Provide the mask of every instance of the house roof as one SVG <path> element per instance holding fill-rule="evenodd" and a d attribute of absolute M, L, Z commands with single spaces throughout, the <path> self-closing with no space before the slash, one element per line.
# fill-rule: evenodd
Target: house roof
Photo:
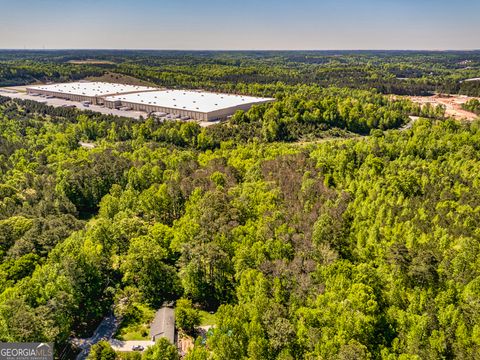
<path fill-rule="evenodd" d="M 151 325 L 150 330 L 150 337 L 154 340 L 160 337 L 165 337 L 173 344 L 175 340 L 175 318 L 174 309 L 169 307 L 161 307 L 156 313 Z"/>

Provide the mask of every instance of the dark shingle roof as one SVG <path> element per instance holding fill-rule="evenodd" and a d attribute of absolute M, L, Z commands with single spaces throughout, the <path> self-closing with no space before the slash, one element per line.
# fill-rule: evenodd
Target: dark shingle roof
<path fill-rule="evenodd" d="M 150 336 L 152 339 L 154 341 L 161 337 L 165 337 L 173 344 L 175 340 L 175 318 L 174 309 L 169 307 L 161 307 L 156 313 L 151 325 L 150 330 Z"/>

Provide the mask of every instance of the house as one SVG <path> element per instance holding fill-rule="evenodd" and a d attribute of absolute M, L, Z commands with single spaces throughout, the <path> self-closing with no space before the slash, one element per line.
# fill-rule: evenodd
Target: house
<path fill-rule="evenodd" d="M 153 320 L 151 324 L 150 330 L 150 334 L 151 340 L 155 342 L 157 340 L 162 337 L 166 338 L 168 340 L 173 344 L 175 344 L 175 316 L 174 309 L 170 307 L 164 306 L 157 311 Z"/>

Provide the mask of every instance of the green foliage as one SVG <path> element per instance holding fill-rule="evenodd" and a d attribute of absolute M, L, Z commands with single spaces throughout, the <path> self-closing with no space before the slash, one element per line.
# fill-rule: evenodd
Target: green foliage
<path fill-rule="evenodd" d="M 188 352 L 184 358 L 186 360 L 208 360 L 209 358 L 209 352 L 204 348 L 200 346 L 195 346 L 192 350 Z"/>
<path fill-rule="evenodd" d="M 216 323 L 216 316 L 214 312 L 212 311 L 208 312 L 204 310 L 200 310 L 199 312 L 200 318 L 200 325 L 203 326 L 214 326 Z"/>
<path fill-rule="evenodd" d="M 213 90 L 232 91 L 248 84 L 273 84 L 280 82 L 288 84 L 317 83 L 324 87 L 332 85 L 368 89 L 374 88 L 383 93 L 422 95 L 433 92 L 458 92 L 474 96 L 479 96 L 479 81 L 461 81 L 466 79 L 479 77 L 478 66 L 480 61 L 478 51 L 433 52 L 425 51 L 312 51 L 215 52 L 127 51 L 92 50 L 72 51 L 11 51 L 5 50 L 0 53 L 0 86 L 25 84 L 37 81 L 65 81 L 82 79 L 88 76 L 99 76 L 109 73 L 121 81 L 125 80 L 124 75 L 131 76 L 166 87 L 195 88 L 203 87 Z M 83 63 L 69 63 L 71 59 L 78 60 L 94 59 L 105 62 L 101 64 Z"/>
<path fill-rule="evenodd" d="M 124 158 L 118 156 L 113 152 L 108 150 L 99 153 L 95 152 L 90 154 L 87 160 L 82 160 L 71 163 L 66 163 L 63 168 L 59 171 L 60 177 L 58 187 L 77 208 L 82 211 L 90 211 L 95 210 L 103 196 L 107 194 L 113 184 L 125 184 L 125 173 L 129 167 L 129 162 Z"/>
<path fill-rule="evenodd" d="M 474 359 L 480 350 L 479 333 L 480 253 L 478 225 L 480 221 L 480 123 L 461 124 L 444 118 L 444 109 L 414 105 L 408 101 L 388 98 L 374 91 L 319 86 L 325 77 L 334 78 L 340 73 L 358 74 L 359 68 L 347 69 L 360 59 L 346 55 L 344 65 L 338 58 L 299 54 L 292 67 L 276 57 L 270 66 L 258 66 L 261 61 L 207 56 L 208 65 L 191 66 L 191 59 L 166 58 L 159 69 L 155 59 L 145 67 L 134 62 L 117 65 L 122 72 L 151 77 L 157 83 L 199 86 L 199 81 L 208 88 L 277 97 L 277 102 L 236 113 L 230 122 L 206 128 L 179 122 L 136 121 L 69 109 L 55 109 L 36 102 L 0 100 L 0 341 L 52 341 L 63 347 L 71 336 L 88 337 L 101 318 L 113 310 L 123 323 L 118 337 L 144 338 L 154 310 L 166 302 L 177 300 L 177 327 L 192 332 L 200 318 L 192 303 L 206 311 L 215 311 L 214 326 L 186 358 L 197 359 Z M 399 75 L 425 76 L 425 80 L 407 81 L 409 85 L 427 82 L 421 91 L 438 86 L 425 69 L 388 63 L 378 71 Z M 143 355 L 147 358 L 179 358 L 174 346 L 163 340 Z M 472 76 L 475 70 L 451 70 L 456 66 L 443 63 L 434 70 L 448 77 Z M 92 352 L 94 357 L 116 357 L 105 343 Z M 409 128 L 401 131 L 393 130 L 414 114 L 423 116 Z M 84 149 L 77 144 L 81 139 L 96 142 L 95 149 Z M 431 62 L 437 55 L 409 55 Z M 347 131 L 372 136 L 338 137 Z M 316 61 L 326 61 L 325 69 L 316 65 Z M 245 80 L 232 86 L 232 78 Z M 265 79 L 263 84 L 254 83 L 253 79 Z M 283 76 L 287 67 L 291 81 Z M 305 85 L 303 79 L 318 79 Z M 365 84 L 377 83 L 372 77 Z M 269 81 L 284 78 L 284 83 Z"/>
<path fill-rule="evenodd" d="M 117 359 L 117 356 L 115 352 L 107 341 L 101 341 L 94 345 L 93 345 L 87 358 L 89 360 L 113 360 Z"/>
<path fill-rule="evenodd" d="M 174 267 L 168 264 L 168 252 L 164 246 L 169 244 L 168 236 L 172 230 L 164 225 L 164 229 L 149 236 L 143 236 L 134 238 L 130 240 L 130 245 L 123 264 L 121 265 L 121 269 L 124 274 L 123 283 L 130 285 L 136 285 L 141 293 L 144 301 L 154 306 L 158 306 L 166 300 L 173 298 L 181 293 L 180 282 Z"/>
<path fill-rule="evenodd" d="M 200 315 L 198 310 L 193 308 L 191 300 L 185 299 L 179 299 L 176 301 L 175 314 L 176 327 L 182 330 L 189 334 L 194 334 L 196 326 L 200 325 L 201 319 Z"/>
<path fill-rule="evenodd" d="M 154 345 L 147 348 L 143 353 L 142 360 L 179 360 L 180 358 L 177 349 L 174 345 L 170 344 L 168 340 L 162 337 Z"/>
<path fill-rule="evenodd" d="M 117 358 L 123 360 L 141 360 L 142 356 L 143 355 L 139 352 L 117 352 Z"/>
<path fill-rule="evenodd" d="M 119 327 L 114 337 L 124 341 L 133 340 L 149 340 L 150 336 L 149 331 L 151 322 L 154 317 L 154 310 L 140 303 L 134 302 L 128 304 L 128 308 L 121 312 L 117 311 L 120 304 L 117 304 L 116 313 L 117 316 L 122 319 Z M 126 301 L 131 300 L 124 297 L 119 297 L 119 301 L 125 306 Z M 124 293 L 121 295 L 125 295 L 125 291 Z"/>
<path fill-rule="evenodd" d="M 480 100 L 478 99 L 471 99 L 466 102 L 467 103 L 462 104 L 462 108 L 469 111 L 473 112 L 478 115 L 480 115 Z"/>

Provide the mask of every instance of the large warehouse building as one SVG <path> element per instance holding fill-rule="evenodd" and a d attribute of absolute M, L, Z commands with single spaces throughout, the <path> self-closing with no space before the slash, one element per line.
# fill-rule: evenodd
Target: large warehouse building
<path fill-rule="evenodd" d="M 158 89 L 151 87 L 127 85 L 111 83 L 97 82 L 75 82 L 71 83 L 64 83 L 34 86 L 30 86 L 26 88 L 28 94 L 37 94 L 72 100 L 73 101 L 88 101 L 94 104 L 104 104 L 104 97 L 111 95 L 135 93 L 153 91 L 158 91 Z"/>
<path fill-rule="evenodd" d="M 239 110 L 248 110 L 252 105 L 275 101 L 271 98 L 266 98 L 188 90 L 163 90 L 151 87 L 95 82 L 73 82 L 75 83 L 53 84 L 27 87 L 27 93 L 31 95 L 38 95 L 49 96 L 83 102 L 87 101 L 96 105 L 104 105 L 110 108 L 123 108 L 150 113 L 156 113 L 163 117 L 168 117 L 206 121 L 225 119 Z"/>
<path fill-rule="evenodd" d="M 172 114 L 184 118 L 207 121 L 222 119 L 226 118 L 234 113 L 238 110 L 247 110 L 253 105 L 272 101 L 275 99 L 269 98 L 264 98 L 227 94 L 198 91 L 176 90 L 163 90 L 159 91 L 125 94 L 114 96 L 109 96 L 105 98 L 105 105 L 112 108 L 117 107 L 128 107 L 135 110 L 165 114 Z"/>

